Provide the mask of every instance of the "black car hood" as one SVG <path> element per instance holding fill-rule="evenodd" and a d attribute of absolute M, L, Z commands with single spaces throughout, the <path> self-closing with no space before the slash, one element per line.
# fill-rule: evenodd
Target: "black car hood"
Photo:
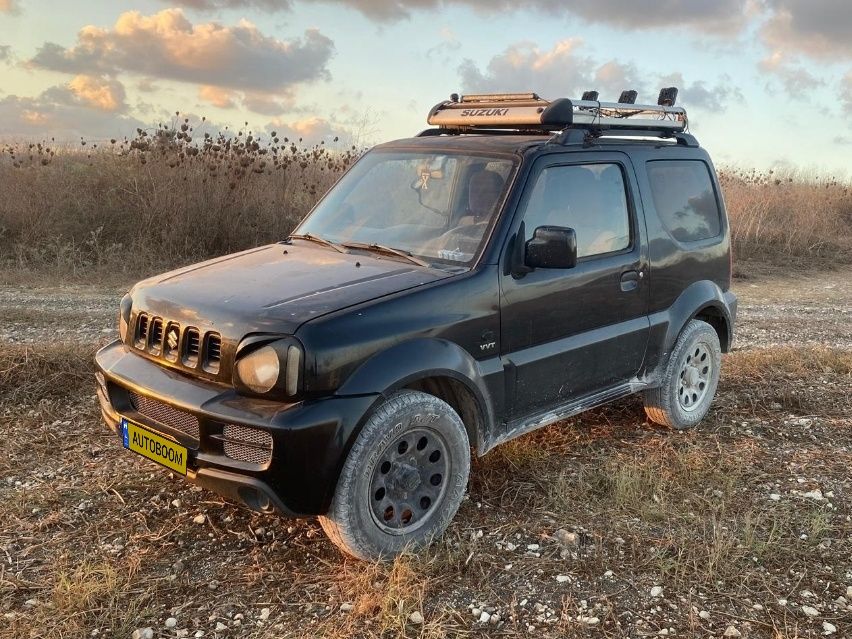
<path fill-rule="evenodd" d="M 132 291 L 134 309 L 180 323 L 218 331 L 226 338 L 237 339 L 250 332 L 268 332 L 292 334 L 306 321 L 356 304 L 446 278 L 454 273 L 408 264 L 399 260 L 358 253 L 340 253 L 333 249 L 297 240 L 292 244 L 275 244 L 219 258 L 160 275 L 140 282 Z"/>

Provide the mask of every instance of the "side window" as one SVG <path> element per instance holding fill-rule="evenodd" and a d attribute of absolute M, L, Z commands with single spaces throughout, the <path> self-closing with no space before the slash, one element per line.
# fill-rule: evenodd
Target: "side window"
<path fill-rule="evenodd" d="M 548 167 L 538 177 L 526 209 L 524 220 L 527 239 L 532 237 L 536 227 L 549 225 L 573 228 L 576 233 L 579 257 L 591 256 L 619 251 L 630 247 L 630 227 L 624 180 L 620 166 L 613 163 Z"/>
<path fill-rule="evenodd" d="M 675 161 L 660 160 L 647 162 L 647 171 L 656 210 L 662 223 L 672 237 L 681 242 L 692 242 L 716 237 L 721 233 L 720 212 L 707 165 L 703 161 L 693 160 Z"/>

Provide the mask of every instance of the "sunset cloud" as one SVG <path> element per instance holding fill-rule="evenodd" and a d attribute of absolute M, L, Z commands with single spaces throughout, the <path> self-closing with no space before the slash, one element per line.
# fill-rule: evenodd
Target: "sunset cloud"
<path fill-rule="evenodd" d="M 5 13 L 10 14 L 18 12 L 18 8 L 17 3 L 13 0 L 0 0 L 0 13 Z"/>
<path fill-rule="evenodd" d="M 235 105 L 234 96 L 234 92 L 216 86 L 204 85 L 199 88 L 199 98 L 205 102 L 217 108 L 230 108 Z"/>
<path fill-rule="evenodd" d="M 68 87 L 72 94 L 78 99 L 80 103 L 95 109 L 108 112 L 115 112 L 124 110 L 126 106 L 125 101 L 125 91 L 123 85 L 116 80 L 84 75 L 78 75 L 68 83 Z"/>
<path fill-rule="evenodd" d="M 248 110 L 254 113 L 271 116 L 279 116 L 284 112 L 292 109 L 295 103 L 295 96 L 290 92 L 284 92 L 273 94 L 262 92 L 236 91 L 219 87 L 205 85 L 199 88 L 198 96 L 205 103 L 215 107 L 224 109 L 233 108 Z"/>
<path fill-rule="evenodd" d="M 115 111 L 107 111 L 89 106 L 80 99 L 67 87 L 54 87 L 35 97 L 24 97 L 13 95 L 0 98 L 0 136 L 6 136 L 30 138 L 54 138 L 65 141 L 80 137 L 100 139 L 114 137 L 123 133 L 130 134 L 138 127 L 147 126 L 132 116 Z"/>
<path fill-rule="evenodd" d="M 279 139 L 302 140 L 307 143 L 313 144 L 324 140 L 329 143 L 335 136 L 349 137 L 348 133 L 341 127 L 324 118 L 316 116 L 294 121 L 288 121 L 281 118 L 273 118 L 266 127 L 267 132 L 275 132 Z"/>
<path fill-rule="evenodd" d="M 42 45 L 29 63 L 31 67 L 76 74 L 97 75 L 113 75 L 122 72 L 199 84 L 204 86 L 270 92 L 286 90 L 295 85 L 328 77 L 327 64 L 334 50 L 333 42 L 316 30 L 307 30 L 301 38 L 282 40 L 262 34 L 256 26 L 244 19 L 234 26 L 225 26 L 216 22 L 194 24 L 178 9 L 167 9 L 149 16 L 133 11 L 122 14 L 111 29 L 88 25 L 79 31 L 76 44 L 68 48 L 49 42 Z"/>

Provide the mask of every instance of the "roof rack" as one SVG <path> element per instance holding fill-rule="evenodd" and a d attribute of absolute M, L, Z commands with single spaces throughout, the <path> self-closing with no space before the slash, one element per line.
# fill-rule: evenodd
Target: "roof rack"
<path fill-rule="evenodd" d="M 678 89 L 671 87 L 662 90 L 657 105 L 635 104 L 631 102 L 602 102 L 595 100 L 574 100 L 566 98 L 546 100 L 533 93 L 484 94 L 460 96 L 453 94 L 450 100 L 437 104 L 428 115 L 427 122 L 446 132 L 471 133 L 499 130 L 509 130 L 521 133 L 534 132 L 559 132 L 568 128 L 594 131 L 621 130 L 666 136 L 685 132 L 688 126 L 687 114 L 683 108 L 674 106 Z M 635 91 L 624 91 L 621 99 L 635 100 Z M 597 97 L 597 92 L 589 91 L 583 97 Z"/>

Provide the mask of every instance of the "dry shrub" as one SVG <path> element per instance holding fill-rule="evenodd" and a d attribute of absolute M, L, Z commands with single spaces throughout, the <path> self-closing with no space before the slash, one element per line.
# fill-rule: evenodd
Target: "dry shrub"
<path fill-rule="evenodd" d="M 341 599 L 352 604 L 352 613 L 349 620 L 353 625 L 366 619 L 377 636 L 403 636 L 409 628 L 409 615 L 414 612 L 424 613 L 424 604 L 428 592 L 430 579 L 428 566 L 415 556 L 406 553 L 398 557 L 391 563 L 346 562 L 335 576 Z M 414 628 L 421 637 L 441 636 L 439 630 L 441 615 L 434 611 L 425 625 Z M 332 619 L 332 623 L 339 636 L 354 635 L 354 631 L 342 632 L 340 619 Z"/>
<path fill-rule="evenodd" d="M 0 150 L 0 264 L 13 269 L 49 271 L 66 276 L 89 276 L 94 271 L 139 275 L 283 239 L 358 155 L 355 148 L 331 150 L 324 144 L 310 146 L 271 134 L 263 136 L 241 131 L 235 135 L 206 133 L 204 121 L 192 126 L 188 120 L 177 119 L 168 127 L 161 127 L 152 133 L 140 129 L 135 139 L 88 145 L 84 140 L 74 149 L 49 143 L 4 145 Z"/>
<path fill-rule="evenodd" d="M 92 628 L 107 627 L 111 630 L 110 636 L 130 636 L 148 597 L 147 593 L 134 592 L 133 578 L 138 568 L 138 561 L 127 562 L 101 558 L 86 559 L 74 565 L 69 557 L 60 557 L 57 562 L 56 571 L 52 577 L 52 590 L 49 594 L 49 604 L 35 609 L 33 625 L 41 628 L 44 634 L 39 636 L 64 637 L 75 637 L 90 636 Z"/>
<path fill-rule="evenodd" d="M 749 171 L 741 169 L 723 169 L 719 174 L 730 218 L 734 253 L 737 259 L 785 262 L 792 258 L 816 257 L 847 262 L 852 261 L 852 184 L 830 176 L 804 173 L 794 170 Z"/>
<path fill-rule="evenodd" d="M 725 359 L 720 386 L 721 395 L 717 400 L 717 409 L 744 411 L 762 415 L 781 410 L 791 413 L 833 418 L 852 414 L 852 399 L 848 392 L 852 377 L 852 352 L 824 347 L 779 347 L 775 348 L 736 351 Z"/>
<path fill-rule="evenodd" d="M 325 144 L 307 146 L 300 141 L 240 131 L 235 134 L 207 132 L 205 121 L 194 123 L 176 116 L 174 121 L 151 132 L 139 130 L 135 139 L 67 147 L 48 142 L 36 144 L 10 144 L 0 147 L 0 267 L 84 279 L 111 274 L 138 276 L 284 238 L 360 153 L 357 148 L 328 148 Z M 852 197 L 849 183 L 834 178 L 791 171 L 784 172 L 725 169 L 720 176 L 730 215 L 736 259 L 787 263 L 792 258 L 820 258 L 819 265 L 852 260 Z"/>
<path fill-rule="evenodd" d="M 813 376 L 821 373 L 843 377 L 852 377 L 852 352 L 826 347 L 776 347 L 769 349 L 756 349 L 735 352 L 731 357 L 726 358 L 724 373 L 726 381 L 733 383 L 754 384 L 759 382 L 764 383 L 769 376 L 781 376 L 793 379 L 813 379 Z"/>
<path fill-rule="evenodd" d="M 93 393 L 94 349 L 88 345 L 58 342 L 39 346 L 27 346 L 5 343 L 0 343 L 0 404 L 24 402 L 33 402 L 45 399 L 64 399 L 76 396 L 83 392 Z"/>

